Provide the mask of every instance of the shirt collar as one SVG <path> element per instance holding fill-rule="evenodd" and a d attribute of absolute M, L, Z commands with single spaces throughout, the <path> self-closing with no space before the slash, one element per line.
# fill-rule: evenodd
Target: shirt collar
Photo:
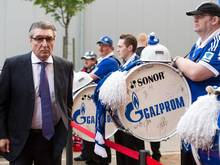
<path fill-rule="evenodd" d="M 109 57 L 114 55 L 113 51 L 106 56 L 105 57 L 101 57 L 97 60 L 99 64 L 102 60 L 103 60 L 107 58 L 109 58 Z"/>
<path fill-rule="evenodd" d="M 123 67 L 127 66 L 129 63 L 135 59 L 136 53 L 135 53 L 125 62 L 127 63 L 123 64 Z"/>
<path fill-rule="evenodd" d="M 205 41 L 201 43 L 201 38 L 198 39 L 196 43 L 196 46 L 199 48 L 203 48 L 211 39 L 220 34 L 220 28 L 219 28 L 211 34 Z"/>
<path fill-rule="evenodd" d="M 36 64 L 42 62 L 34 53 L 33 51 L 31 54 L 31 60 L 32 64 Z M 52 64 L 53 63 L 53 59 L 51 55 L 50 55 L 46 61 L 43 62 L 50 63 Z"/>

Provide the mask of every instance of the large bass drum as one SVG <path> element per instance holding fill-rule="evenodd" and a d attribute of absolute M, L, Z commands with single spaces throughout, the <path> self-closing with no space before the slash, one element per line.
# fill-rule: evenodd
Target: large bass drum
<path fill-rule="evenodd" d="M 72 112 L 71 116 L 74 122 L 75 122 L 81 126 L 95 133 L 96 112 L 96 108 L 95 104 L 92 99 L 94 91 L 96 87 L 96 84 L 92 84 L 83 88 L 76 93 L 73 97 L 73 103 Z M 112 120 L 111 116 L 107 113 L 106 118 L 106 129 L 105 137 L 106 139 L 112 136 L 117 130 L 117 129 L 113 121 Z M 77 134 L 83 139 L 92 142 L 95 140 L 87 136 L 79 131 L 75 130 L 76 134 Z"/>
<path fill-rule="evenodd" d="M 134 68 L 129 72 L 126 78 L 126 81 L 128 89 L 128 102 L 124 109 L 124 110 L 119 111 L 119 117 L 124 127 L 128 129 L 132 134 L 138 138 L 149 141 L 160 141 L 165 140 L 175 134 L 177 124 L 180 118 L 185 112 L 187 108 L 191 102 L 191 96 L 189 88 L 187 83 L 184 77 L 174 68 L 167 64 L 161 63 L 148 63 Z"/>

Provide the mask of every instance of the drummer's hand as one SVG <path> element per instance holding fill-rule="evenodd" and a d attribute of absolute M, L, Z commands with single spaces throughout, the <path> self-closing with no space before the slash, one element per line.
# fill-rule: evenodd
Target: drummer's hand
<path fill-rule="evenodd" d="M 10 143 L 9 139 L 0 139 L 0 152 L 6 153 L 4 152 L 10 152 L 9 147 Z"/>
<path fill-rule="evenodd" d="M 177 57 L 172 58 L 171 65 L 172 66 L 176 68 L 177 68 L 176 62 L 179 57 L 180 56 L 175 56 Z"/>

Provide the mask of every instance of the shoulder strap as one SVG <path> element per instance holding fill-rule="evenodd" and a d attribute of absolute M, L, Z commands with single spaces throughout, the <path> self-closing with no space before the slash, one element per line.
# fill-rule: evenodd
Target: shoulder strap
<path fill-rule="evenodd" d="M 119 66 L 121 66 L 121 62 L 113 55 L 111 57 L 116 60 Z"/>

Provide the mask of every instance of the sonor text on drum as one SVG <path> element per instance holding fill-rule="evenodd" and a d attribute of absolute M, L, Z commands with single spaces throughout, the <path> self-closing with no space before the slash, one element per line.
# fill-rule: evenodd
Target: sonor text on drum
<path fill-rule="evenodd" d="M 156 82 L 160 80 L 161 80 L 165 79 L 164 74 L 164 72 L 161 72 L 157 73 L 150 75 L 139 78 L 136 80 L 131 81 L 130 83 L 131 83 L 130 87 L 133 88 L 135 88 L 139 86 L 139 87 L 145 85 Z"/>

